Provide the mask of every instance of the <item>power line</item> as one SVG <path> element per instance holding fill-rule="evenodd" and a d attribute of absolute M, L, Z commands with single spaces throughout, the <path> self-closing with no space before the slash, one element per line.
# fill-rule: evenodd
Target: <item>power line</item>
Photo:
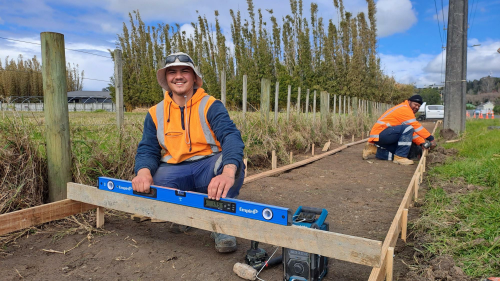
<path fill-rule="evenodd" d="M 102 80 L 90 78 L 83 78 L 81 79 L 89 80 L 100 81 L 110 83 L 112 82 L 108 80 Z"/>
<path fill-rule="evenodd" d="M 442 8 L 441 12 L 442 16 L 443 26 L 443 30 L 447 29 L 446 28 L 444 13 L 444 7 L 443 0 L 441 0 L 441 4 Z M 447 39 L 447 33 L 444 32 L 444 40 L 446 43 Z"/>
<path fill-rule="evenodd" d="M 15 39 L 10 38 L 0 37 L 0 39 L 4 39 L 6 40 L 20 42 L 37 45 L 41 45 L 41 43 L 36 42 L 32 42 Z M 66 48 L 65 49 L 67 50 L 84 53 L 96 56 L 108 58 L 112 58 L 111 57 L 102 55 L 100 55 L 88 52 L 74 49 Z"/>
<path fill-rule="evenodd" d="M 472 17 L 471 25 L 470 26 L 471 31 L 472 29 L 472 28 L 474 21 L 477 9 L 478 3 L 478 1 L 476 0 L 475 7 L 475 9 L 474 7 L 474 3 L 472 3 L 471 12 L 474 8 L 473 14 Z"/>
<path fill-rule="evenodd" d="M 441 33 L 441 30 L 439 22 L 439 15 L 437 7 L 437 3 L 436 0 L 434 0 L 435 4 L 436 13 L 436 17 L 438 26 L 438 30 L 439 32 L 440 38 L 442 45 L 444 45 Z"/>
<path fill-rule="evenodd" d="M 43 74 L 39 71 L 31 70 L 30 71 L 26 70 L 2 70 L 4 69 L 0 70 L 0 71 L 15 72 L 21 72 L 30 73 L 34 73 Z M 105 82 L 110 83 L 112 82 L 108 80 L 103 80 L 91 78 L 87 78 L 84 77 L 81 79 L 90 80 Z"/>

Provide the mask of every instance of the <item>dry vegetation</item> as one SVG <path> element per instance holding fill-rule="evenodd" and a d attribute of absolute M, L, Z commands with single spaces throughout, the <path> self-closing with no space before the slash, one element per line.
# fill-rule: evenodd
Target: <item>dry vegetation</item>
<path fill-rule="evenodd" d="M 43 113 L 33 113 L 3 112 L 0 121 L 1 134 L 0 143 L 0 214 L 45 203 L 48 187 L 46 170 L 47 166 L 45 146 Z M 272 117 L 267 123 L 262 120 L 259 112 L 248 113 L 243 121 L 242 112 L 231 112 L 230 115 L 241 132 L 245 145 L 245 157 L 249 158 L 249 166 L 269 167 L 271 151 L 276 150 L 279 163 L 288 164 L 290 151 L 296 155 L 310 150 L 311 144 L 322 145 L 328 140 L 337 141 L 342 134 L 347 139 L 352 135 L 361 136 L 361 132 L 366 132 L 373 121 L 367 114 L 337 115 L 329 117 L 326 129 L 322 129 L 318 112 L 313 123 L 313 114 L 291 114 L 289 123 L 286 119 L 286 113 L 281 113 L 276 126 Z M 142 129 L 145 113 L 129 113 L 125 115 L 125 125 L 120 135 L 116 127 L 114 113 L 92 112 L 94 113 L 70 113 L 71 142 L 73 163 L 72 170 L 74 182 L 91 185 L 95 185 L 99 176 L 105 176 L 130 180 L 133 175 L 134 158 L 137 146 L 142 136 Z"/>

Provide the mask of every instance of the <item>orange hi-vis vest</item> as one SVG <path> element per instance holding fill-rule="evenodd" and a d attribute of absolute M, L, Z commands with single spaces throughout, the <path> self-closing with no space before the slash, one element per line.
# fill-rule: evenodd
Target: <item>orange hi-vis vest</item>
<path fill-rule="evenodd" d="M 411 125 L 414 129 L 413 142 L 418 145 L 426 141 L 424 140 L 431 135 L 416 119 L 412 109 L 411 109 L 407 100 L 402 103 L 387 110 L 377 121 L 371 129 L 369 138 L 367 142 L 373 143 L 379 141 L 379 134 L 384 130 L 389 127 L 401 125 Z"/>
<path fill-rule="evenodd" d="M 216 99 L 206 93 L 202 88 L 198 88 L 197 90 L 181 111 L 181 107 L 174 102 L 167 91 L 163 101 L 149 109 L 149 111 L 157 130 L 157 138 L 159 143 L 162 148 L 162 156 L 161 161 L 171 164 L 180 163 L 184 161 L 191 161 L 198 160 L 222 151 L 221 146 L 210 126 L 207 119 L 207 111 Z"/>

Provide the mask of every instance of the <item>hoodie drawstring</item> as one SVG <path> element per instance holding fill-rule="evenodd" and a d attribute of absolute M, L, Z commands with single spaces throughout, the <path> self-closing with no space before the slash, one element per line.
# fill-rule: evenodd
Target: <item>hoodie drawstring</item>
<path fill-rule="evenodd" d="M 190 121 L 191 117 L 192 105 L 192 98 L 191 101 L 191 105 L 189 111 L 189 116 L 188 127 L 188 131 L 189 147 L 190 145 L 189 149 L 189 151 L 190 153 L 192 149 L 190 135 Z"/>
<path fill-rule="evenodd" d="M 170 122 L 170 110 L 172 102 L 171 100 L 169 103 L 168 114 L 167 124 L 168 123 Z"/>

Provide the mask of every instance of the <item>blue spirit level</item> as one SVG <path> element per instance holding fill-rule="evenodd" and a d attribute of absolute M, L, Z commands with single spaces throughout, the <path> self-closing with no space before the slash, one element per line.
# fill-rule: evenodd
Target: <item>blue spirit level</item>
<path fill-rule="evenodd" d="M 99 177 L 98 184 L 98 189 L 103 190 L 110 191 L 128 195 L 151 199 L 176 204 L 229 214 L 251 219 L 283 225 L 292 225 L 292 220 L 291 211 L 287 208 L 234 199 L 226 198 L 219 200 L 210 200 L 206 194 L 163 187 L 155 186 L 151 186 L 150 193 L 141 193 L 133 191 L 131 181 L 122 180 L 104 177 Z"/>

